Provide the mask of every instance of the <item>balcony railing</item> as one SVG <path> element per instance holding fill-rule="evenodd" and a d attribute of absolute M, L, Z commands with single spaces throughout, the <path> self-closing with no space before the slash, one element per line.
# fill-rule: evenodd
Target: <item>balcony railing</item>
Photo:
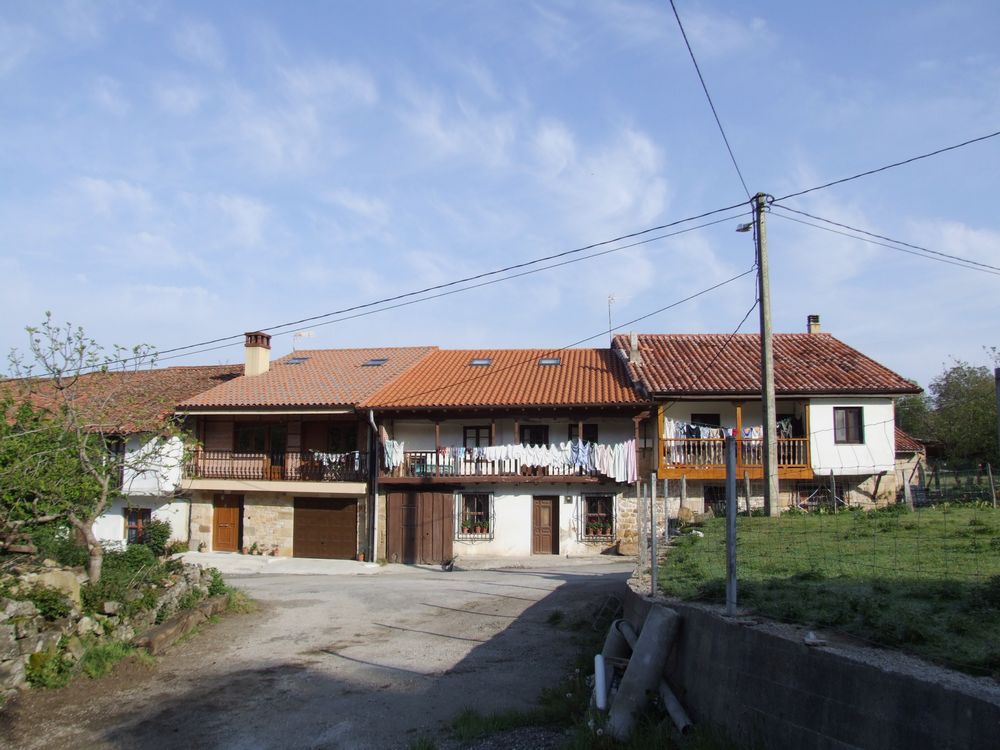
<path fill-rule="evenodd" d="M 190 479 L 224 479 L 270 481 L 365 481 L 367 477 L 367 453 L 353 452 L 337 454 L 312 451 L 273 453 L 254 453 L 227 451 L 211 451 L 199 450 L 185 463 L 184 476 Z"/>
<path fill-rule="evenodd" d="M 667 438 L 662 441 L 662 467 L 667 468 L 712 468 L 725 466 L 725 439 L 679 438 Z M 777 444 L 778 468 L 806 468 L 810 466 L 809 447 L 809 438 L 779 438 Z M 737 466 L 758 467 L 763 465 L 763 439 L 746 439 L 737 439 Z"/>
<path fill-rule="evenodd" d="M 404 451 L 402 464 L 391 471 L 385 472 L 387 476 L 415 478 L 446 477 L 498 477 L 553 476 L 596 477 L 600 475 L 597 471 L 580 466 L 562 465 L 538 466 L 529 465 L 517 459 L 490 460 L 442 454 L 434 450 L 428 451 Z"/>

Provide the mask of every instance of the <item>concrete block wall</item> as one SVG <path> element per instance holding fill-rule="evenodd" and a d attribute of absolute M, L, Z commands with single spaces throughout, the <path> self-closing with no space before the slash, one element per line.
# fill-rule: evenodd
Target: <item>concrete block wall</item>
<path fill-rule="evenodd" d="M 993 750 L 1000 735 L 1000 684 L 937 668 L 908 657 L 875 649 L 841 646 L 810 648 L 802 643 L 802 629 L 725 618 L 709 607 L 670 602 L 664 604 L 677 610 L 684 618 L 664 675 L 695 722 L 720 728 L 741 746 L 833 750 L 869 748 L 906 748 L 910 750 Z M 640 629 L 652 602 L 629 589 L 625 600 L 626 619 Z"/>

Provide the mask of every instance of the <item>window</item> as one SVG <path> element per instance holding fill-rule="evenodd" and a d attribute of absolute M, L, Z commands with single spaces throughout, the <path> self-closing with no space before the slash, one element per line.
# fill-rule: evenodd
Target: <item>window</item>
<path fill-rule="evenodd" d="M 330 453 L 346 453 L 354 451 L 358 449 L 357 433 L 357 423 L 347 423 L 343 424 L 330 424 L 328 434 L 327 448 Z"/>
<path fill-rule="evenodd" d="M 298 365 L 303 363 L 309 360 L 309 357 L 298 356 L 287 359 L 285 364 L 292 365 Z"/>
<path fill-rule="evenodd" d="M 361 365 L 364 367 L 376 367 L 384 365 L 388 360 L 388 358 L 371 358 Z"/>
<path fill-rule="evenodd" d="M 581 498 L 582 510 L 582 520 L 581 527 L 583 540 L 610 540 L 614 538 L 614 497 L 610 495 L 585 495 Z"/>
<path fill-rule="evenodd" d="M 251 423 L 249 424 L 238 424 L 236 430 L 236 452 L 243 453 L 268 453 L 272 455 L 283 454 L 286 449 L 286 430 L 284 425 Z"/>
<path fill-rule="evenodd" d="M 561 364 L 561 357 L 543 357 L 539 359 L 538 365 L 542 366 L 556 366 Z"/>
<path fill-rule="evenodd" d="M 473 358 L 470 362 L 470 366 L 490 366 L 492 363 L 492 358 Z"/>
<path fill-rule="evenodd" d="M 703 426 L 714 427 L 721 427 L 721 421 L 720 414 L 716 413 L 691 413 L 691 423 Z"/>
<path fill-rule="evenodd" d="M 583 424 L 583 441 L 593 443 L 598 442 L 598 424 Z M 579 427 L 577 423 L 573 423 L 569 425 L 568 434 L 568 439 L 572 441 L 578 437 L 578 431 Z"/>
<path fill-rule="evenodd" d="M 466 448 L 479 447 L 483 447 L 491 445 L 490 436 L 491 431 L 489 426 L 467 426 L 463 428 L 463 446 Z"/>
<path fill-rule="evenodd" d="M 144 540 L 144 530 L 151 520 L 151 509 L 129 508 L 125 508 L 126 526 L 126 540 L 128 544 L 141 544 Z"/>
<path fill-rule="evenodd" d="M 549 441 L 549 430 L 547 425 L 522 425 L 520 428 L 520 443 L 530 445 L 547 445 Z"/>
<path fill-rule="evenodd" d="M 457 507 L 456 540 L 487 540 L 493 538 L 493 496 L 489 493 L 464 493 L 457 496 Z"/>
<path fill-rule="evenodd" d="M 863 423 L 863 409 L 859 407 L 834 407 L 834 439 L 837 444 L 864 444 Z"/>

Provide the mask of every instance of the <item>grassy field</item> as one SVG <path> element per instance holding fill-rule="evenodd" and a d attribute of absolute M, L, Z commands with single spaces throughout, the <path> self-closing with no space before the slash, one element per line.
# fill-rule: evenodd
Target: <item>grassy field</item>
<path fill-rule="evenodd" d="M 876 644 L 900 649 L 969 673 L 1000 678 L 1000 511 L 984 506 L 941 506 L 910 511 L 903 505 L 872 511 L 843 511 L 837 514 L 788 514 L 775 518 L 741 516 L 738 520 L 737 563 L 740 607 L 778 620 L 833 629 Z M 669 550 L 659 578 L 664 592 L 686 599 L 723 603 L 725 572 L 725 519 L 714 518 L 697 527 L 703 538 L 685 528 Z"/>

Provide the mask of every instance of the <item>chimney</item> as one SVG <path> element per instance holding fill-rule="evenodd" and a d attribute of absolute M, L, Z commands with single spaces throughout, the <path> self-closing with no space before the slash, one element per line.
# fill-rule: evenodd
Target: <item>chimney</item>
<path fill-rule="evenodd" d="M 630 332 L 629 337 L 629 362 L 635 365 L 643 365 L 643 360 L 639 349 L 638 338 L 638 334 L 634 332 Z"/>
<path fill-rule="evenodd" d="M 816 314 L 810 314 L 807 319 L 807 332 L 811 334 L 821 333 L 820 316 Z"/>
<path fill-rule="evenodd" d="M 268 372 L 270 361 L 270 335 L 262 332 L 246 332 L 245 337 L 245 376 L 255 376 Z"/>

